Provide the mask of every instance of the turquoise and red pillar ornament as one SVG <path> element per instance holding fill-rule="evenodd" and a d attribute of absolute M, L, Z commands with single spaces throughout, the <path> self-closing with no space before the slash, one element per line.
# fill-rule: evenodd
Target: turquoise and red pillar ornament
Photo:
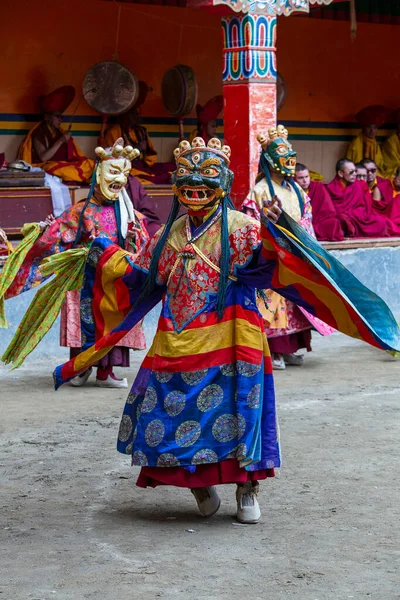
<path fill-rule="evenodd" d="M 277 75 L 276 48 L 277 16 L 281 15 L 288 16 L 293 12 L 309 12 L 311 5 L 329 5 L 333 0 L 188 0 L 188 4 L 198 7 L 207 7 L 223 15 L 229 12 L 229 16 L 222 16 L 223 48 L 224 137 L 232 149 L 232 168 L 236 174 L 232 192 L 232 199 L 238 207 L 254 184 L 258 169 L 259 153 L 259 145 L 256 138 L 259 131 L 264 131 L 276 124 L 276 79 Z"/>
<path fill-rule="evenodd" d="M 241 204 L 255 182 L 258 168 L 259 154 L 259 145 L 257 141 L 257 133 L 264 131 L 276 123 L 276 15 L 269 15 L 248 13 L 222 17 L 223 45 L 223 84 L 224 106 L 224 134 L 226 141 L 232 147 L 232 169 L 236 175 L 232 192 L 232 199 L 237 206 Z"/>

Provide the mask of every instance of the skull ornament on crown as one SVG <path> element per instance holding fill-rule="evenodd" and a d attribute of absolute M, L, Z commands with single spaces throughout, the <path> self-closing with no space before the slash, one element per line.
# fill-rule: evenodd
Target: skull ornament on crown
<path fill-rule="evenodd" d="M 268 166 L 271 170 L 275 171 L 284 176 L 293 176 L 295 172 L 296 160 L 297 153 L 293 149 L 288 140 L 288 130 L 283 126 L 279 124 L 276 128 L 274 127 L 269 129 L 268 136 L 264 134 L 259 134 L 257 138 L 262 147 L 262 155 L 267 162 Z"/>
<path fill-rule="evenodd" d="M 233 173 L 229 168 L 231 150 L 229 146 L 223 145 L 218 138 L 209 139 L 208 144 L 200 137 L 195 137 L 191 144 L 186 139 L 180 142 L 179 147 L 175 149 L 174 154 L 177 168 L 172 175 L 173 190 L 180 204 L 192 212 L 197 212 L 210 209 L 229 193 L 232 185 Z"/>
<path fill-rule="evenodd" d="M 116 201 L 122 189 L 126 186 L 127 180 L 131 167 L 131 161 L 138 157 L 140 152 L 129 145 L 124 147 L 124 141 L 120 137 L 111 148 L 96 147 L 95 152 L 100 160 L 96 172 L 96 182 L 102 195 L 109 201 Z"/>

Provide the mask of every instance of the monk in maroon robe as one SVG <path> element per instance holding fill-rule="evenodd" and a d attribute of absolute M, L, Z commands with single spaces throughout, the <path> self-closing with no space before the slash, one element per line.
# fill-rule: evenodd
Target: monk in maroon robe
<path fill-rule="evenodd" d="M 296 181 L 311 200 L 312 212 L 312 222 L 315 233 L 318 240 L 333 241 L 342 241 L 344 238 L 342 227 L 331 199 L 324 185 L 320 182 L 311 181 L 308 168 L 304 164 L 297 163 L 295 175 Z"/>
<path fill-rule="evenodd" d="M 386 237 L 391 235 L 391 222 L 388 218 L 373 211 L 372 206 L 372 200 L 368 185 L 364 182 L 356 179 L 356 168 L 353 162 L 346 159 L 340 159 L 336 166 L 336 176 L 326 187 L 332 200 L 346 237 Z"/>
<path fill-rule="evenodd" d="M 390 218 L 393 200 L 393 188 L 390 180 L 377 176 L 378 169 L 376 163 L 370 159 L 364 159 L 362 163 L 367 173 L 367 183 L 371 193 L 373 210 Z"/>
<path fill-rule="evenodd" d="M 367 182 L 367 170 L 363 163 L 364 162 L 360 162 L 355 164 L 356 170 L 356 178 L 357 180 Z"/>

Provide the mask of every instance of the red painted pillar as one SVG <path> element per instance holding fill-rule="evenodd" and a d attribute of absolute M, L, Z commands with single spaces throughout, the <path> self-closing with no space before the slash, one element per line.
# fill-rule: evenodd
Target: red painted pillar
<path fill-rule="evenodd" d="M 267 131 L 269 127 L 276 125 L 276 16 L 256 14 L 241 14 L 222 18 L 224 48 L 223 69 L 224 120 L 224 135 L 225 143 L 232 147 L 231 169 L 236 173 L 232 192 L 232 200 L 238 208 L 254 184 L 258 169 L 260 146 L 257 140 L 257 133 Z"/>

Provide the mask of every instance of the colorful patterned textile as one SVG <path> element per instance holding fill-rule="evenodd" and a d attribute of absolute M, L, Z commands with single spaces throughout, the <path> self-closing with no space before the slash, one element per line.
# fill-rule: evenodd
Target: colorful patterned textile
<path fill-rule="evenodd" d="M 272 290 L 265 290 L 263 299 L 259 298 L 258 305 L 259 309 L 265 320 L 265 330 L 268 339 L 284 336 L 303 331 L 314 329 L 324 336 L 331 335 L 334 330 L 330 327 L 289 300 L 283 298 Z M 315 237 L 312 220 L 312 210 L 310 198 L 300 187 L 297 183 L 283 180 L 282 185 L 272 182 L 275 193 L 282 202 L 283 210 L 304 228 L 311 236 Z M 264 177 L 256 185 L 244 202 L 243 207 L 244 212 L 260 220 L 264 200 L 269 200 L 271 195 L 267 182 Z M 297 195 L 294 190 L 294 185 L 300 193 L 303 201 L 303 206 L 300 205 Z"/>
<path fill-rule="evenodd" d="M 134 464 L 146 464 L 154 466 L 179 464 L 193 469 L 197 466 L 236 457 L 243 465 L 257 465 L 254 469 L 278 467 L 280 462 L 270 355 L 263 331 L 263 323 L 257 309 L 254 289 L 235 283 L 236 274 L 252 260 L 254 249 L 260 246 L 259 224 L 241 213 L 229 211 L 232 285 L 228 289 L 224 317 L 220 322 L 215 311 L 218 273 L 211 265 L 218 265 L 220 245 L 208 243 L 220 236 L 220 212 L 216 213 L 197 230 L 192 230 L 188 217 L 180 218 L 172 228 L 168 244 L 161 255 L 158 274 L 161 290 L 167 289 L 156 337 L 132 388 L 132 394 L 127 403 L 122 422 L 118 447 L 121 452 L 131 451 Z M 133 266 L 132 272 L 123 278 L 125 285 L 148 270 L 150 259 L 157 239 L 153 238 Z M 90 349 L 57 371 L 56 384 L 80 365 Z M 132 451 L 132 445 L 137 416 L 137 405 L 141 402 L 140 430 L 136 430 L 136 440 Z M 197 247 L 201 254 L 189 252 L 189 245 Z M 108 345 L 116 330 L 102 340 Z M 104 242 L 100 240 L 95 244 L 107 251 Z M 120 292 L 123 309 L 128 304 Z M 101 339 L 94 349 L 102 346 Z"/>
<path fill-rule="evenodd" d="M 135 262 L 131 271 L 114 283 L 118 290 L 120 317 L 127 315 L 118 326 L 76 358 L 57 368 L 54 374 L 56 388 L 98 360 L 163 297 L 163 305 L 154 341 L 137 375 L 125 407 L 119 433 L 118 450 L 132 455 L 133 464 L 160 467 L 180 466 L 193 471 L 197 465 L 216 463 L 235 457 L 248 471 L 279 467 L 280 459 L 270 354 L 263 330 L 263 320 L 257 309 L 255 289 L 265 287 L 274 289 L 341 331 L 384 349 L 400 349 L 399 329 L 387 306 L 352 276 L 289 216 L 283 215 L 278 226 L 263 223 L 260 239 L 259 223 L 245 215 L 228 210 L 228 227 L 231 252 L 231 274 L 223 316 L 219 321 L 216 310 L 215 268 L 219 263 L 220 245 L 208 241 L 218 237 L 219 213 L 215 213 L 197 229 L 193 228 L 184 216 L 176 221 L 161 255 L 159 266 L 159 284 L 156 290 L 128 313 L 129 307 L 134 304 L 146 279 L 157 236 L 151 240 Z M 119 261 L 122 257 L 121 252 L 100 239 L 94 242 L 91 252 L 102 252 Z"/>
<path fill-rule="evenodd" d="M 197 465 L 220 462 L 230 458 L 237 458 L 243 466 L 251 465 L 250 470 L 279 467 L 280 461 L 270 355 L 255 301 L 254 291 L 233 284 L 229 288 L 225 313 L 223 322 L 215 322 L 216 313 L 210 305 L 183 334 L 164 330 L 172 325 L 165 305 L 160 319 L 158 331 L 152 347 L 133 386 L 125 407 L 119 432 L 118 451 L 132 455 L 132 463 L 136 465 L 193 467 Z M 186 339 L 175 357 L 168 356 L 170 349 L 185 334 Z"/>
<path fill-rule="evenodd" d="M 80 215 L 84 206 L 82 201 L 69 208 L 49 227 L 45 231 L 29 249 L 14 279 L 7 289 L 6 298 L 11 298 L 40 284 L 43 280 L 43 274 L 38 268 L 42 260 L 46 257 L 72 248 L 77 234 Z M 85 209 L 82 225 L 82 234 L 78 247 L 90 247 L 93 237 L 105 237 L 114 243 L 118 243 L 118 229 L 114 206 L 100 204 L 93 198 Z M 141 247 L 148 238 L 144 225 L 145 221 L 144 217 L 135 211 L 140 227 L 140 231 L 134 245 L 126 240 L 126 246 L 131 252 L 135 246 Z M 16 252 L 20 249 L 18 245 Z"/>
<path fill-rule="evenodd" d="M 289 217 L 283 214 L 279 221 L 286 226 L 283 230 L 270 224 L 262 226 L 263 252 L 267 262 L 258 269 L 250 263 L 240 271 L 240 282 L 259 288 L 270 283 L 272 288 L 289 299 L 303 306 L 309 313 L 345 334 L 365 341 L 383 350 L 395 350 L 400 347 L 398 326 L 389 308 L 378 296 L 369 290 Z M 118 343 L 122 337 L 152 309 L 164 295 L 165 285 L 160 281 L 159 287 L 149 298 L 128 314 L 120 324 L 76 358 L 55 369 L 56 389 L 96 362 Z M 185 335 L 175 340 L 177 344 L 171 348 L 170 330 L 174 331 L 174 323 L 168 306 L 169 325 L 160 320 L 159 331 L 163 344 L 156 347 L 158 359 L 163 363 L 163 351 L 167 360 L 177 363 L 176 371 L 186 348 L 193 367 L 192 348 L 186 330 L 192 330 L 190 321 L 185 328 Z M 132 304 L 146 278 L 147 265 L 161 230 L 148 243 L 139 256 L 131 273 L 120 282 L 130 288 L 130 304 Z M 160 259 L 167 263 L 167 255 L 175 256 L 169 242 L 165 247 Z M 220 353 L 224 340 L 219 344 L 214 338 L 212 351 Z M 103 246 L 104 240 L 99 239 L 94 241 L 92 251 Z M 124 301 L 121 305 L 121 311 L 128 311 L 127 296 L 123 295 Z M 155 351 L 154 343 L 143 364 L 147 364 Z M 197 323 L 207 322 L 206 315 L 199 314 Z M 194 354 L 197 364 L 202 358 Z M 180 261 L 185 260 L 184 254 L 180 253 Z M 214 315 L 211 325 L 218 322 Z M 183 218 L 176 222 L 182 226 Z M 172 269 L 172 259 L 167 281 Z M 287 286 L 284 280 L 287 275 Z M 194 309 L 198 301 L 194 301 Z M 256 251 L 253 260 L 257 258 Z"/>
<path fill-rule="evenodd" d="M 94 235 L 114 243 L 118 243 L 118 228 L 114 205 L 101 205 L 93 198 L 86 209 L 82 223 L 82 233 L 79 245 L 85 252 L 78 254 L 78 249 L 72 250 L 78 229 L 78 225 L 84 203 L 79 203 L 70 207 L 39 237 L 40 229 L 36 226 L 36 237 L 27 244 L 25 239 L 13 254 L 18 258 L 19 248 L 23 260 L 18 260 L 18 268 L 12 268 L 12 277 L 8 277 L 5 298 L 11 298 L 38 285 L 54 273 L 48 265 L 59 264 L 56 257 L 70 251 L 60 264 L 65 260 L 67 264 L 70 258 L 85 255 Z M 49 322 L 53 323 L 67 294 L 67 301 L 63 311 L 61 327 L 61 339 L 67 343 L 69 347 L 81 347 L 79 315 L 79 299 L 77 299 L 80 287 L 76 285 L 74 271 L 71 272 L 71 287 L 69 287 L 67 270 L 61 270 L 57 279 L 48 284 L 35 298 L 27 313 L 33 325 L 28 327 L 26 314 L 11 344 L 4 355 L 8 362 L 14 362 L 16 367 L 20 365 L 29 352 L 34 349 L 50 327 Z M 134 236 L 125 242 L 127 248 L 136 252 L 140 249 L 148 238 L 144 225 L 145 220 L 143 216 L 135 211 L 136 220 L 131 231 Z M 136 349 L 145 349 L 145 339 L 141 323 L 133 331 L 129 331 L 127 337 L 119 344 Z M 36 315 L 42 314 L 38 304 L 46 297 L 51 304 L 45 327 L 40 325 L 40 320 Z M 21 334 L 22 330 L 31 339 L 22 341 Z M 13 264 L 14 258 L 10 257 L 6 264 Z M 38 328 L 37 334 L 32 327 L 35 322 Z M 137 255 L 132 252 L 132 259 Z M 18 360 L 13 359 L 18 356 Z"/>
<path fill-rule="evenodd" d="M 66 293 L 64 301 L 61 307 L 60 320 L 60 345 L 71 348 L 81 348 L 82 344 L 81 337 L 81 327 L 80 304 L 80 290 L 74 290 Z"/>
<path fill-rule="evenodd" d="M 79 323 L 79 330 L 80 346 L 85 349 L 91 346 L 95 341 L 99 340 L 118 324 L 127 314 L 129 307 L 129 294 L 125 287 L 121 285 L 121 277 L 131 271 L 135 255 L 121 250 L 109 241 L 104 239 L 101 244 L 104 251 L 100 252 L 98 247 L 91 249 L 86 263 L 84 284 L 81 290 L 78 306 L 80 316 Z M 124 337 L 115 345 L 141 350 L 146 349 L 146 343 L 142 325 L 139 323 L 124 335 Z"/>
<path fill-rule="evenodd" d="M 210 264 L 219 265 L 220 245 L 215 242 L 220 234 L 220 212 L 216 212 L 192 237 L 188 218 L 184 216 L 176 221 L 172 228 L 168 243 L 161 254 L 158 271 L 159 291 L 150 302 L 153 307 L 163 296 L 163 286 L 168 285 L 169 292 L 165 300 L 167 313 L 172 328 L 179 332 L 185 328 L 203 311 L 210 301 L 210 295 L 215 296 L 218 284 L 218 273 Z M 232 277 L 237 268 L 243 267 L 251 260 L 254 250 L 260 243 L 258 222 L 236 211 L 230 211 L 230 233 L 232 261 Z M 65 377 L 69 379 L 79 373 L 81 363 L 94 357 L 94 363 L 117 343 L 135 323 L 125 320 L 111 332 L 80 356 L 66 364 L 59 384 Z M 161 228 L 134 262 L 134 271 L 143 276 L 147 274 L 152 254 L 162 232 Z M 129 297 L 121 292 L 119 294 L 121 312 L 129 310 Z M 101 239 L 94 241 L 91 252 L 103 251 L 108 244 Z M 149 308 L 143 304 L 134 312 L 141 315 L 137 322 L 148 312 Z M 193 245 L 202 253 L 203 259 L 193 250 Z M 193 242 L 189 247 L 188 238 Z"/>
<path fill-rule="evenodd" d="M 311 314 L 345 334 L 364 341 L 377 348 L 390 351 L 400 348 L 400 330 L 391 311 L 382 299 L 366 287 L 289 216 L 283 212 L 277 225 L 262 223 L 261 234 L 263 241 L 263 254 L 266 259 L 276 262 L 277 267 L 272 278 L 272 288 L 303 307 Z"/>

